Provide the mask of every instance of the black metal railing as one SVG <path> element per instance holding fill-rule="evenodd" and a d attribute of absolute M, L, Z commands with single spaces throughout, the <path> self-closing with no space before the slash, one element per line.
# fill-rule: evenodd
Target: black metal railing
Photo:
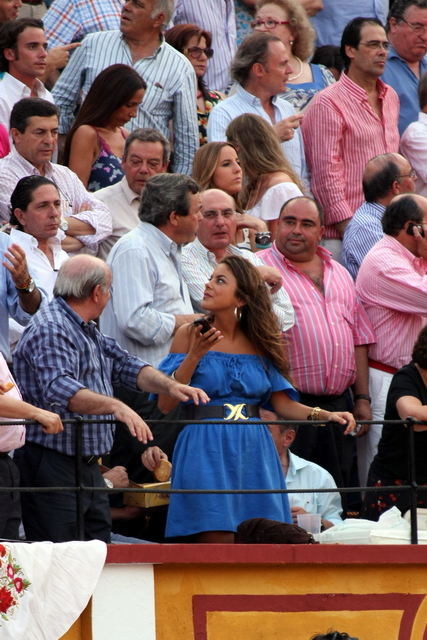
<path fill-rule="evenodd" d="M 416 475 L 414 429 L 415 425 L 426 425 L 411 417 L 403 421 L 358 421 L 358 424 L 403 425 L 408 428 L 409 436 L 409 484 L 375 487 L 347 487 L 322 489 L 314 487 L 305 489 L 242 489 L 238 490 L 162 489 L 161 494 L 261 494 L 326 493 L 383 492 L 391 491 L 410 492 L 410 508 L 411 544 L 418 544 L 417 508 L 418 490 Z M 74 486 L 66 487 L 14 487 L 13 491 L 26 492 L 76 492 L 77 540 L 84 540 L 84 492 L 129 493 L 136 493 L 159 494 L 159 489 L 137 488 L 86 487 L 83 483 L 83 439 L 82 434 L 83 424 L 98 424 L 113 425 L 118 424 L 116 420 L 98 418 L 89 420 L 78 417 L 71 420 L 63 420 L 64 425 L 75 426 L 75 436 L 76 454 L 75 458 L 76 482 Z M 309 421 L 261 420 L 262 424 L 302 425 L 323 426 L 324 422 Z M 8 420 L 7 425 L 27 425 L 39 424 L 32 421 L 16 421 Z M 145 420 L 148 425 L 162 424 L 166 425 L 168 421 L 162 420 Z M 172 420 L 174 424 L 187 425 L 189 420 Z M 222 424 L 223 420 L 209 419 L 210 424 Z M 10 491 L 12 487 L 0 487 L 0 493 Z M 232 423 L 245 425 L 245 421 L 239 420 Z M 192 425 L 205 421 L 191 420 Z"/>

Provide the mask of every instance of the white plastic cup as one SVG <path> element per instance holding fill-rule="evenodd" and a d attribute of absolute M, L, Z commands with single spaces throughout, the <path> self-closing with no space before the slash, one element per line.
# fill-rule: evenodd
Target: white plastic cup
<path fill-rule="evenodd" d="M 321 514 L 297 514 L 297 518 L 298 526 L 304 529 L 308 532 L 314 535 L 319 534 L 321 529 Z"/>

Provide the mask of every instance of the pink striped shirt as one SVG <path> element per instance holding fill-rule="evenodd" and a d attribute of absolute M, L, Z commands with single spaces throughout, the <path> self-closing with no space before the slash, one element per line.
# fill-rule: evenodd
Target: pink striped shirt
<path fill-rule="evenodd" d="M 411 360 L 412 349 L 419 332 L 427 324 L 427 262 L 422 258 L 417 258 L 410 252 L 394 237 L 386 235 L 367 253 L 361 265 L 356 282 L 356 289 L 358 294 L 376 333 L 377 343 L 369 347 L 369 357 L 384 364 L 399 369 Z"/>
<path fill-rule="evenodd" d="M 399 152 L 399 134 L 397 125 L 399 114 L 399 99 L 395 91 L 378 78 L 377 83 L 382 109 L 382 120 L 378 116 L 370 105 L 366 91 L 351 80 L 343 72 L 339 81 L 318 93 L 309 105 L 301 126 L 307 163 L 311 172 L 311 189 L 316 198 L 321 204 L 325 212 L 326 226 L 324 238 L 340 238 L 333 225 L 351 217 L 364 200 L 362 188 L 362 178 L 366 163 L 375 156 L 389 152 Z"/>
<path fill-rule="evenodd" d="M 375 337 L 365 312 L 356 297 L 354 282 L 345 268 L 331 258 L 330 252 L 319 246 L 317 252 L 323 262 L 324 271 L 323 278 L 325 295 L 323 296 L 309 277 L 288 261 L 273 242 L 272 248 L 256 253 L 265 264 L 277 267 L 283 275 L 283 285 L 287 292 L 294 307 L 295 325 L 286 332 L 291 370 L 297 388 L 302 392 L 317 395 L 340 395 L 354 382 L 356 374 L 355 345 L 369 344 L 375 341 Z"/>

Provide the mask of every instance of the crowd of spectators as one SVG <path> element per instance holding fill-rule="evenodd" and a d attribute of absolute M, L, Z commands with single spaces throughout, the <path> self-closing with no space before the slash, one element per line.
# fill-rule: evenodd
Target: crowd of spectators
<path fill-rule="evenodd" d="M 425 418 L 427 293 L 427 0 L 362 0 L 354 7 L 346 0 L 106 0 L 98 3 L 75 0 L 0 0 L 0 249 L 4 259 L 0 271 L 0 418 L 30 418 L 40 423 L 20 430 L 0 427 L 0 486 L 58 486 L 74 484 L 76 445 L 74 429 L 61 421 L 83 415 L 83 459 L 85 486 L 126 488 L 129 482 L 148 482 L 163 460 L 172 459 L 172 489 L 311 489 L 311 494 L 230 495 L 172 495 L 167 522 L 149 532 L 144 511 L 100 492 L 85 492 L 84 536 L 110 541 L 112 527 L 117 539 L 193 539 L 203 542 L 233 542 L 238 523 L 253 517 L 292 522 L 300 512 L 319 513 L 324 529 L 332 526 L 352 510 L 345 493 L 319 494 L 315 489 L 407 483 L 409 477 L 406 429 L 382 428 L 382 419 Z M 21 513 L 27 539 L 59 542 L 76 538 L 76 499 L 73 493 L 11 493 L 0 492 L 0 537 L 18 538 Z M 361 508 L 373 520 L 396 501 L 405 511 L 409 504 L 396 492 L 387 496 L 368 492 Z M 419 425 L 417 466 L 423 466 L 424 427 Z M 117 426 L 95 420 L 96 415 L 117 420 Z M 281 418 L 306 424 L 276 425 Z M 421 467 L 417 477 L 425 485 L 427 476 Z M 99 457 L 111 468 L 101 470 Z"/>

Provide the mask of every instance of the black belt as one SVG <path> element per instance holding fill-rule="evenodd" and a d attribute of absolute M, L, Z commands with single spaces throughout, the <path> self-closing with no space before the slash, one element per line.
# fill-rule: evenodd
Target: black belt
<path fill-rule="evenodd" d="M 25 445 L 27 446 L 39 448 L 59 454 L 60 456 L 64 456 L 68 459 L 74 459 L 75 457 L 56 450 L 39 444 L 31 441 L 26 441 Z M 96 463 L 103 455 L 107 455 L 109 452 L 105 454 L 101 454 L 103 453 L 87 456 L 82 456 L 81 460 L 84 464 L 89 465 Z"/>
<path fill-rule="evenodd" d="M 251 417 L 260 417 L 259 410 L 259 405 L 250 405 L 243 403 L 235 404 L 227 403 L 223 405 L 206 405 L 208 406 L 190 404 L 192 405 L 184 406 L 183 411 L 184 419 L 193 420 L 203 420 L 209 418 L 214 418 L 223 419 L 227 421 L 245 420 Z"/>

